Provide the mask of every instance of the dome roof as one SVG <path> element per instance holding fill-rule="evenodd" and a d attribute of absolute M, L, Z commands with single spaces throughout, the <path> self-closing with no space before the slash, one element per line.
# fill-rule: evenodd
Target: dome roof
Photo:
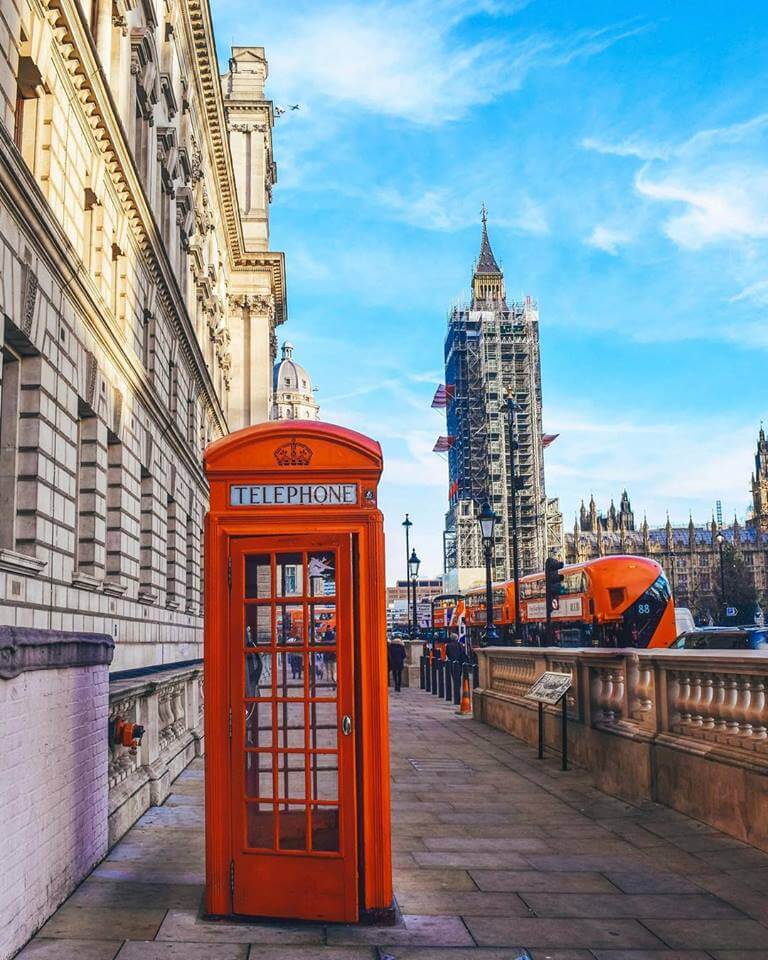
<path fill-rule="evenodd" d="M 273 388 L 275 392 L 290 392 L 299 393 L 311 396 L 313 391 L 311 378 L 304 368 L 292 359 L 293 345 L 289 342 L 284 342 L 282 350 L 282 359 L 275 364 L 273 372 Z"/>

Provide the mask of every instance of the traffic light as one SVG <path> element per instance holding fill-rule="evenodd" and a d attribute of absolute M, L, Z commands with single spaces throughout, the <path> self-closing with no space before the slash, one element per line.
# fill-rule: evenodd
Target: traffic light
<path fill-rule="evenodd" d="M 547 610 L 548 613 L 554 609 L 554 601 L 562 592 L 562 585 L 565 577 L 560 572 L 564 566 L 563 562 L 553 557 L 548 557 L 545 562 L 545 579 Z"/>

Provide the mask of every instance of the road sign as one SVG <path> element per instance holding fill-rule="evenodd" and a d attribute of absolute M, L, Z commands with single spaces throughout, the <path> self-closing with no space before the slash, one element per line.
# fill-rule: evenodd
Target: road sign
<path fill-rule="evenodd" d="M 568 674 L 546 671 L 538 677 L 534 683 L 524 695 L 526 699 L 531 699 L 539 702 L 554 705 L 558 703 L 572 685 L 572 676 Z"/>
<path fill-rule="evenodd" d="M 736 617 L 738 613 L 738 608 L 734 607 L 726 607 L 726 617 Z"/>

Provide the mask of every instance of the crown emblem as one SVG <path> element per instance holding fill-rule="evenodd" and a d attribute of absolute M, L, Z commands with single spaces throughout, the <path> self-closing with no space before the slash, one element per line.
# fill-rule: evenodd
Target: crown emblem
<path fill-rule="evenodd" d="M 290 466 L 309 466 L 313 453 L 311 449 L 305 444 L 299 442 L 293 437 L 289 442 L 277 448 L 274 453 L 275 458 L 279 466 L 283 467 Z"/>

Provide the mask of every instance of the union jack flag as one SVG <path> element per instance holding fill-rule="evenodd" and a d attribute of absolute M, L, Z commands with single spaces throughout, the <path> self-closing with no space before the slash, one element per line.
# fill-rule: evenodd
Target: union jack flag
<path fill-rule="evenodd" d="M 455 387 L 451 384 L 448 385 L 440 384 L 437 388 L 431 404 L 432 408 L 446 408 L 455 395 Z"/>
<path fill-rule="evenodd" d="M 546 448 L 558 438 L 559 434 L 543 434 L 542 439 L 542 444 L 543 448 Z"/>
<path fill-rule="evenodd" d="M 433 452 L 446 452 L 451 449 L 455 441 L 455 436 L 439 436 L 433 448 Z"/>

